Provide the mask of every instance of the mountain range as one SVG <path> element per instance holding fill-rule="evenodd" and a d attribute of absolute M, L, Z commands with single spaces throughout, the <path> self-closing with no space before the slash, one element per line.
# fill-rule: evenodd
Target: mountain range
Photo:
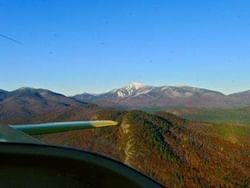
<path fill-rule="evenodd" d="M 84 93 L 73 97 L 77 100 L 97 104 L 101 106 L 110 107 L 140 108 L 160 108 L 183 107 L 205 107 L 222 108 L 245 107 L 250 105 L 250 91 L 248 91 L 226 95 L 220 92 L 211 90 L 193 87 L 187 86 L 163 86 L 157 87 L 144 85 L 140 83 L 133 83 L 121 88 L 115 89 L 105 93 L 97 94 Z"/>

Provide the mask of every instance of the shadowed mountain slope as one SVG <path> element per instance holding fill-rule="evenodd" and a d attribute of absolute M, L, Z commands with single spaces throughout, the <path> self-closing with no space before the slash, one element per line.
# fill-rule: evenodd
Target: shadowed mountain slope
<path fill-rule="evenodd" d="M 49 116 L 51 120 L 53 116 L 55 117 L 61 114 L 68 112 L 72 109 L 86 109 L 90 108 L 91 109 L 96 108 L 96 105 L 86 103 L 77 101 L 74 99 L 66 97 L 65 96 L 48 90 L 42 89 L 25 88 L 21 88 L 10 92 L 0 91 L 0 121 L 3 123 L 14 122 L 12 123 L 19 122 L 29 122 L 30 119 L 39 118 L 39 116 L 44 118 Z M 42 114 L 46 114 L 45 117 L 41 116 Z"/>
<path fill-rule="evenodd" d="M 8 92 L 4 90 L 1 90 L 0 88 L 0 101 L 1 101 L 6 97 Z"/>

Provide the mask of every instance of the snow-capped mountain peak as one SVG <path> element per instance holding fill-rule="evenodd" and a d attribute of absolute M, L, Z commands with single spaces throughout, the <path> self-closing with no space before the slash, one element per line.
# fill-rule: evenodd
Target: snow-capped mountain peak
<path fill-rule="evenodd" d="M 146 86 L 145 85 L 141 83 L 135 82 L 133 82 L 127 86 L 127 89 L 133 89 L 137 90 L 142 88 Z"/>
<path fill-rule="evenodd" d="M 142 84 L 137 82 L 134 82 L 122 88 L 114 90 L 113 91 L 112 93 L 115 93 L 119 98 L 123 98 L 133 96 L 137 94 L 139 93 L 137 92 L 144 90 L 145 87 L 146 89 L 146 86 Z"/>

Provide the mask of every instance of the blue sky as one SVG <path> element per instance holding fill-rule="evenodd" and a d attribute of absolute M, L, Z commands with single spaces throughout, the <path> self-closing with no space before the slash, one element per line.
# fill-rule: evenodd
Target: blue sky
<path fill-rule="evenodd" d="M 87 91 L 96 93 L 123 86 L 134 81 L 140 82 L 150 85 L 189 85 L 217 90 L 228 93 L 250 89 L 250 0 L 138 0 L 44 0 L 0 0 L 0 34 L 10 37 L 23 43 L 22 45 L 0 37 L 0 63 L 1 71 L 0 88 L 10 90 L 25 86 L 40 88 L 46 88 L 69 95 Z"/>

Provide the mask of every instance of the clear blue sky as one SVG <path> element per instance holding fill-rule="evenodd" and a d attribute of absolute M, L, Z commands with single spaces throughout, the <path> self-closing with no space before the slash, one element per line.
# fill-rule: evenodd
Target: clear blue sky
<path fill-rule="evenodd" d="M 85 92 L 101 92 L 128 84 L 133 81 L 140 82 L 151 85 L 189 85 L 218 90 L 227 93 L 250 89 L 250 0 L 244 0 L 98 0 L 0 0 L 0 34 L 10 37 L 23 43 L 23 46 L 0 36 L 0 89 L 12 90 L 24 86 L 46 88 L 69 95 Z"/>

